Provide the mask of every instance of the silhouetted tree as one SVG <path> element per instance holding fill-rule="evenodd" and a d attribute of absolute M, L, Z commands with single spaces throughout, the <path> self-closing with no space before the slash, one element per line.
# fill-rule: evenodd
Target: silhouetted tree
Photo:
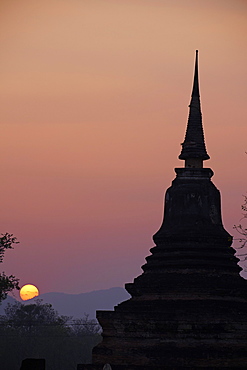
<path fill-rule="evenodd" d="M 1 273 L 0 274 L 0 302 L 6 298 L 8 293 L 9 292 L 15 289 L 19 289 L 19 279 L 18 279 L 13 275 L 8 276 L 3 272 Z M 14 234 L 4 233 L 6 234 L 1 234 L 0 239 L 0 264 L 3 260 L 5 250 L 14 248 L 13 247 L 13 245 L 18 243 L 17 239 L 12 235 Z"/>
<path fill-rule="evenodd" d="M 247 228 L 244 227 L 242 223 L 238 225 L 234 225 L 234 229 L 236 229 L 241 236 L 239 239 L 238 239 L 241 244 L 241 248 L 245 247 L 247 243 Z M 241 219 L 241 221 L 245 219 L 247 219 L 247 196 L 244 196 L 244 202 L 241 207 L 243 212 L 243 216 Z"/>
<path fill-rule="evenodd" d="M 247 255 L 245 247 L 247 247 L 247 229 L 244 225 L 245 222 L 247 218 L 247 196 L 244 196 L 244 202 L 241 207 L 242 211 L 243 211 L 241 220 L 240 221 L 241 223 L 237 225 L 234 225 L 234 229 L 240 234 L 240 238 L 237 239 L 240 245 L 239 247 L 235 246 L 237 250 L 236 256 L 240 259 L 240 262 L 244 262 L 242 266 L 244 271 L 246 271 L 246 266 L 245 264 L 247 260 Z"/>
<path fill-rule="evenodd" d="M 31 333 L 35 332 L 40 333 L 40 327 L 44 328 L 49 327 L 55 326 L 60 328 L 64 328 L 66 323 L 72 318 L 69 316 L 59 316 L 57 311 L 55 311 L 51 304 L 46 303 L 42 303 L 42 300 L 36 299 L 33 303 L 29 304 L 23 304 L 19 302 L 12 304 L 8 303 L 5 309 L 5 316 L 2 316 L 2 319 L 8 327 L 13 327 L 18 330 L 23 335 L 26 333 Z"/>
<path fill-rule="evenodd" d="M 30 304 L 25 304 L 18 302 L 12 304 L 8 304 L 5 310 L 5 315 L 0 316 L 0 356 L 1 370 L 19 370 L 22 359 L 30 357 L 46 359 L 47 370 L 74 370 L 77 363 L 81 363 L 90 362 L 92 348 L 100 341 L 99 326 L 95 320 L 90 320 L 86 314 L 82 319 L 74 319 L 69 316 L 62 316 L 53 308 L 51 304 L 45 303 L 38 299 Z"/>
<path fill-rule="evenodd" d="M 80 359 L 80 363 L 90 363 L 92 355 L 92 350 L 102 339 L 100 334 L 101 332 L 101 328 L 98 323 L 97 320 L 89 319 L 89 315 L 85 314 L 84 313 L 84 317 L 79 319 L 73 319 L 70 323 L 70 333 L 71 351 L 74 357 Z"/>

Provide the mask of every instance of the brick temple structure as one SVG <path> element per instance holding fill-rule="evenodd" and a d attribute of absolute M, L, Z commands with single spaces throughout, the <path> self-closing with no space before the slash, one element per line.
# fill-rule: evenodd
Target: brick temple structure
<path fill-rule="evenodd" d="M 213 174 L 212 169 L 203 167 L 203 162 L 209 158 L 205 146 L 200 101 L 198 75 L 198 53 L 196 52 L 194 79 L 186 133 L 179 158 L 185 162 L 184 167 L 175 169 L 176 176 L 165 196 L 164 220 L 160 228 L 153 238 L 156 245 L 151 249 L 151 255 L 146 258 L 146 263 L 142 268 L 144 272 L 125 287 L 132 297 L 115 307 L 114 311 L 97 311 L 97 317 L 103 329 L 103 341 L 93 349 L 93 361 L 91 365 L 80 365 L 80 369 L 89 370 L 103 369 L 105 364 L 110 364 L 112 370 L 154 370 L 176 369 L 224 369 L 247 369 L 247 282 L 239 276 L 238 260 L 234 255 L 235 251 L 231 248 L 232 238 L 223 226 L 221 216 L 220 192 L 211 181 Z"/>

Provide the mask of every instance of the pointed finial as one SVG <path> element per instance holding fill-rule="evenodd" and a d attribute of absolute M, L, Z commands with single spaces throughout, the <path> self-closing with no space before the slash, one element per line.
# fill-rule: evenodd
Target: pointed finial
<path fill-rule="evenodd" d="M 189 116 L 185 138 L 185 139 L 182 145 L 182 150 L 179 159 L 185 159 L 185 167 L 192 167 L 199 168 L 203 167 L 203 161 L 210 158 L 207 153 L 204 140 L 204 135 L 203 131 L 201 110 L 200 103 L 199 85 L 198 70 L 198 49 L 196 52 L 194 78 L 191 98 Z"/>
<path fill-rule="evenodd" d="M 194 80 L 192 94 L 191 96 L 196 96 L 200 97 L 199 92 L 199 86 L 198 69 L 198 50 L 196 50 L 195 67 L 194 76 Z"/>

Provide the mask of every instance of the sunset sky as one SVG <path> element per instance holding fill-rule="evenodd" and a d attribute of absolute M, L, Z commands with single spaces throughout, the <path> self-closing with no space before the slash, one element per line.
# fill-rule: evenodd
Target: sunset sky
<path fill-rule="evenodd" d="M 204 164 L 214 170 L 213 182 L 221 190 L 223 220 L 226 230 L 232 234 L 234 224 L 239 223 L 243 198 L 247 190 L 247 56 L 247 0 L 10 0 L 0 0 L 0 150 L 1 196 L 0 231 L 13 233 L 20 242 L 13 251 L 7 251 L 1 269 L 20 278 L 20 285 L 30 283 L 36 285 L 41 293 L 52 292 L 78 293 L 124 285 L 138 275 L 153 243 L 151 238 L 162 222 L 164 193 L 175 177 L 174 168 L 183 166 L 183 161 L 178 160 L 186 127 L 193 75 L 195 50 L 199 49 L 200 88 L 204 128 L 207 150 L 211 159 Z"/>

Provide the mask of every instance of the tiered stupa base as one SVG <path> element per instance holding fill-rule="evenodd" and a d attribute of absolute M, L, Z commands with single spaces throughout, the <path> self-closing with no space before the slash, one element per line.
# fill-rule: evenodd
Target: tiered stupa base
<path fill-rule="evenodd" d="M 109 363 L 113 370 L 130 369 L 173 369 L 186 368 L 195 369 L 199 368 L 210 369 L 218 368 L 241 369 L 247 368 L 247 324 L 245 320 L 247 303 L 246 298 L 237 297 L 229 291 L 229 296 L 225 296 L 216 284 L 215 291 L 203 289 L 192 295 L 188 292 L 184 292 L 179 295 L 173 292 L 165 294 L 151 294 L 132 298 L 115 307 L 115 311 L 98 311 L 97 316 L 103 328 L 103 341 L 93 350 L 93 364 L 83 369 L 103 369 L 104 363 Z M 235 276 L 232 281 L 229 276 L 225 276 L 231 290 L 236 283 L 240 287 L 244 288 L 245 283 L 242 279 Z M 194 286 L 203 282 L 200 276 L 192 273 L 191 281 Z M 218 280 L 223 280 L 224 276 L 220 276 Z"/>
<path fill-rule="evenodd" d="M 177 176 L 172 185 L 167 191 L 164 221 L 160 229 L 154 236 L 156 246 L 151 249 L 151 255 L 146 258 L 147 262 L 142 268 L 144 272 L 131 283 L 125 285 L 132 298 L 116 306 L 114 311 L 97 311 L 97 317 L 103 329 L 103 341 L 93 349 L 93 365 L 84 365 L 84 369 L 92 370 L 101 369 L 108 362 L 113 370 L 146 370 L 185 369 L 213 369 L 217 368 L 240 369 L 247 369 L 247 284 L 239 275 L 240 269 L 231 247 L 232 239 L 222 226 L 220 206 L 220 194 L 211 181 L 212 171 L 206 168 L 192 169 L 176 169 Z"/>

